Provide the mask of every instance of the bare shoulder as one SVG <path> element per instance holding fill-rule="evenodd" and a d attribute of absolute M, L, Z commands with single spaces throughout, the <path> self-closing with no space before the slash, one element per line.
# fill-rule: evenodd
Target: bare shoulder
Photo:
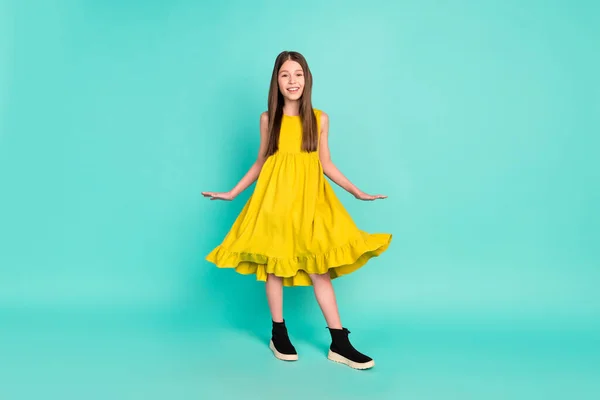
<path fill-rule="evenodd" d="M 320 123 L 321 127 L 326 128 L 329 126 L 329 118 L 328 114 L 324 111 L 320 110 L 320 114 L 319 119 L 320 117 Z"/>
<path fill-rule="evenodd" d="M 268 123 L 268 112 L 266 111 L 264 112 L 262 112 L 260 116 L 260 120 L 261 124 L 265 124 Z"/>

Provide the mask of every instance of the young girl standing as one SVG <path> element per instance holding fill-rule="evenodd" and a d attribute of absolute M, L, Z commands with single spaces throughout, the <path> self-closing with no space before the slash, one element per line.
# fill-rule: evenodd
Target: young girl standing
<path fill-rule="evenodd" d="M 332 162 L 328 145 L 329 123 L 327 114 L 311 106 L 312 76 L 305 59 L 300 53 L 283 51 L 276 59 L 272 74 L 268 102 L 268 110 L 260 115 L 260 145 L 257 160 L 236 186 L 228 192 L 202 192 L 211 200 L 232 200 L 256 181 L 255 190 L 221 244 L 207 256 L 207 260 L 222 268 L 234 268 L 240 274 L 255 274 L 258 281 L 266 281 L 266 293 L 272 319 L 270 348 L 278 359 L 290 361 L 299 359 L 297 353 L 289 338 L 283 315 L 283 286 L 313 286 L 316 299 L 325 317 L 332 340 L 328 355 L 328 359 L 359 369 L 374 367 L 374 361 L 354 348 L 347 337 L 350 331 L 342 326 L 331 280 L 357 270 L 371 258 L 382 254 L 391 242 L 392 234 L 370 234 L 359 229 L 338 199 L 325 176 L 360 200 L 373 200 L 387 198 L 382 195 L 370 195 L 361 191 L 346 178 Z"/>

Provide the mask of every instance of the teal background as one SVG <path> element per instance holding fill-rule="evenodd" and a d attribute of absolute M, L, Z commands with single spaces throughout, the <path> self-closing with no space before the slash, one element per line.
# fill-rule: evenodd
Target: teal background
<path fill-rule="evenodd" d="M 230 1 L 207 4 L 195 1 L 1 0 L 0 13 L 0 399 L 189 399 L 193 398 L 296 399 L 591 399 L 600 397 L 600 296 L 597 288 L 600 281 L 600 179 L 599 4 L 592 1 L 307 1 L 299 3 Z M 272 64 L 280 50 L 298 50 L 306 56 L 314 76 L 313 104 L 330 115 L 330 147 L 335 164 L 363 191 L 388 194 L 385 201 L 359 202 L 337 187 L 336 191 L 361 229 L 395 235 L 388 251 L 354 274 L 335 281 L 343 321 L 357 347 L 376 359 L 376 369 L 360 373 L 325 360 L 329 336 L 310 288 L 286 289 L 285 317 L 301 358 L 295 365 L 277 362 L 266 347 L 270 325 L 263 284 L 204 262 L 205 255 L 221 241 L 251 193 L 252 187 L 233 202 L 207 202 L 200 191 L 227 191 L 242 177 L 257 156 L 259 113 L 265 110 Z"/>

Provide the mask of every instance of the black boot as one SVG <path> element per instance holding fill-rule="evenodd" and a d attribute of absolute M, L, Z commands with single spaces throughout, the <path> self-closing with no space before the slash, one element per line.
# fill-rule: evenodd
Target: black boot
<path fill-rule="evenodd" d="M 328 359 L 337 362 L 345 364 L 356 369 L 367 369 L 373 367 L 375 364 L 371 358 L 361 353 L 354 348 L 350 342 L 348 336 L 350 332 L 347 328 L 339 329 L 334 329 L 328 328 L 331 334 L 332 342 L 328 356 Z"/>
<path fill-rule="evenodd" d="M 296 351 L 289 338 L 286 326 L 285 325 L 285 321 L 279 323 L 273 321 L 272 334 L 272 338 L 270 342 L 270 348 L 273 352 L 276 358 L 286 361 L 293 361 L 298 360 L 298 356 Z"/>

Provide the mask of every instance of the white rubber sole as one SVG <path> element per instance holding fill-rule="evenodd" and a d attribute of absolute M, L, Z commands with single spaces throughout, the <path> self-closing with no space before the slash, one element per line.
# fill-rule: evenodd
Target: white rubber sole
<path fill-rule="evenodd" d="M 276 358 L 277 358 L 284 361 L 296 361 L 298 360 L 298 356 L 297 354 L 293 355 L 283 354 L 277 351 L 271 339 L 269 346 L 270 348 L 273 352 Z"/>
<path fill-rule="evenodd" d="M 362 370 L 371 368 L 375 366 L 374 360 L 364 363 L 358 363 L 350 360 L 344 357 L 339 354 L 329 350 L 328 357 L 329 360 L 339 363 L 344 364 L 352 368 Z"/>

